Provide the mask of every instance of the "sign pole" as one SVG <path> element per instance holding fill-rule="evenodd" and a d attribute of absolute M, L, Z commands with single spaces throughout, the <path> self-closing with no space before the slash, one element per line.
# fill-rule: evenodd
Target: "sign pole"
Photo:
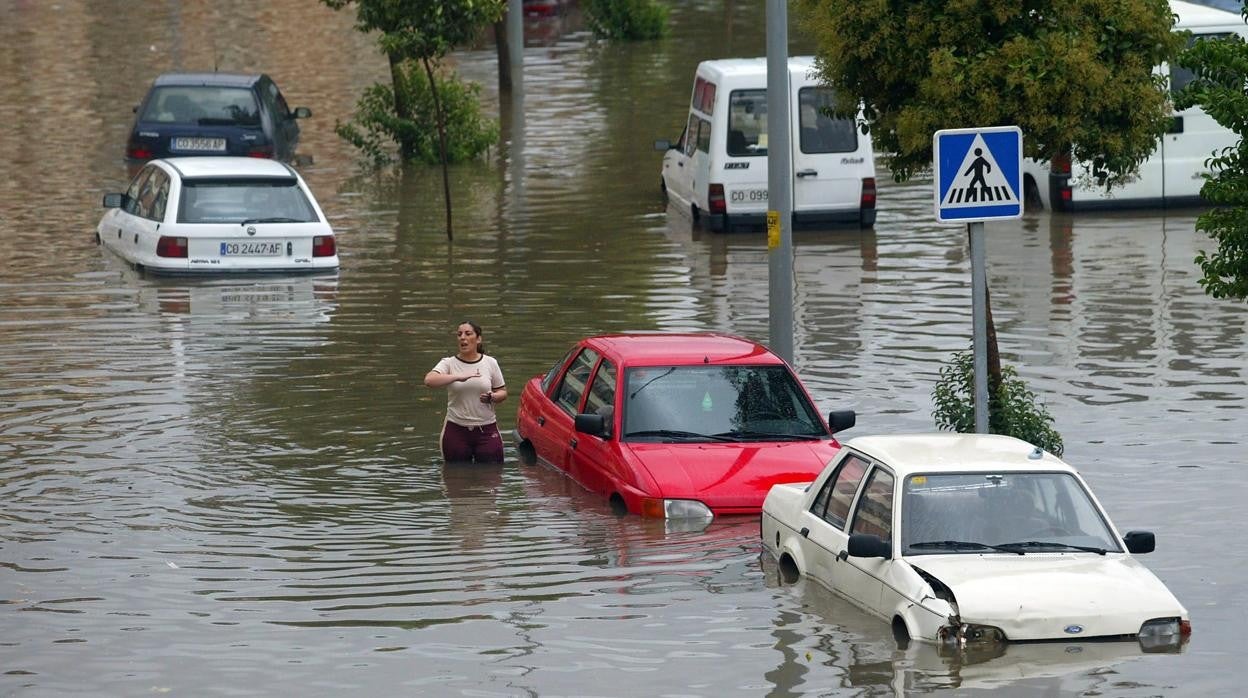
<path fill-rule="evenodd" d="M 970 250 L 972 283 L 974 402 L 975 433 L 985 434 L 989 433 L 989 401 L 987 373 L 987 299 L 986 258 L 983 222 L 972 222 L 967 224 Z"/>
<path fill-rule="evenodd" d="M 974 432 L 989 434 L 990 412 L 988 382 L 988 300 L 984 220 L 1020 219 L 1023 211 L 1022 194 L 1022 132 L 1017 126 L 995 126 L 978 128 L 938 130 L 933 136 L 933 170 L 935 211 L 938 221 L 962 221 L 967 223 L 971 262 L 972 287 Z"/>
<path fill-rule="evenodd" d="M 787 14 L 787 0 L 767 0 L 766 9 L 768 175 L 769 203 L 767 241 L 769 264 L 769 344 L 772 351 L 790 364 L 794 362 L 793 335 L 794 258 L 791 234 L 792 208 L 790 125 Z"/>

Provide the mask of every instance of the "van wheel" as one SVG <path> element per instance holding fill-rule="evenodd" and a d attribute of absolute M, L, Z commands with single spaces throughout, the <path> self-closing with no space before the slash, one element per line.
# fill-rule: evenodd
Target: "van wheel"
<path fill-rule="evenodd" d="M 1043 202 L 1039 193 L 1038 186 L 1033 178 L 1029 177 L 1024 177 L 1024 209 L 1031 211 L 1044 211 Z"/>

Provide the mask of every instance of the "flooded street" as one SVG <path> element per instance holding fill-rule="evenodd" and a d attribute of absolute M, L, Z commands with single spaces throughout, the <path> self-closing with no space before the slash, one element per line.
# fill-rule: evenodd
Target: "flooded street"
<path fill-rule="evenodd" d="M 511 437 L 521 387 L 587 334 L 628 330 L 717 330 L 768 340 L 768 257 L 763 233 L 706 233 L 661 200 L 655 139 L 678 137 L 698 60 L 765 53 L 761 3 L 674 3 L 669 40 L 622 46 L 596 44 L 573 17 L 529 20 L 522 110 L 498 96 L 494 47 L 453 54 L 460 75 L 481 82 L 487 111 L 501 114 L 504 141 L 488 161 L 452 170 L 455 240 L 448 244 L 438 170 L 366 171 L 332 127 L 350 118 L 361 90 L 388 75 L 372 40 L 353 31 L 353 17 L 305 0 L 133 3 L 118 0 L 0 1 L 0 281 L 0 696 L 105 695 L 765 696 L 947 694 L 1171 696 L 1236 694 L 1248 676 L 1241 639 L 1248 617 L 1248 515 L 1248 315 L 1243 304 L 1205 297 L 1193 257 L 1210 242 L 1192 229 L 1199 210 L 1070 216 L 1040 212 L 986 226 L 989 285 L 1002 354 L 1049 407 L 1067 451 L 1121 530 L 1154 530 L 1158 549 L 1142 559 L 1190 610 L 1194 635 L 1182 655 L 1142 655 L 1133 643 L 1012 645 L 1002 657 L 941 658 L 929 647 L 898 648 L 887 626 L 815 585 L 782 586 L 760 552 L 757 518 L 723 519 L 702 532 L 665 532 L 664 522 L 621 516 L 555 471 L 519 464 Z M 125 189 L 123 149 L 135 106 L 157 73 L 212 68 L 270 73 L 293 106 L 311 107 L 298 150 L 313 160 L 300 168 L 336 230 L 343 268 L 334 276 L 199 280 L 146 278 L 103 252 L 93 239 L 103 193 Z M 856 409 L 856 435 L 933 430 L 931 392 L 943 361 L 971 344 L 970 264 L 964 226 L 935 223 L 930 180 L 895 185 L 882 169 L 875 229 L 796 232 L 795 367 L 822 410 Z M 446 393 L 423 387 L 423 375 L 455 348 L 453 326 L 468 317 L 482 325 L 513 396 L 499 408 L 508 461 L 501 467 L 443 468 L 437 447 Z M 793 53 L 811 50 L 793 30 Z"/>

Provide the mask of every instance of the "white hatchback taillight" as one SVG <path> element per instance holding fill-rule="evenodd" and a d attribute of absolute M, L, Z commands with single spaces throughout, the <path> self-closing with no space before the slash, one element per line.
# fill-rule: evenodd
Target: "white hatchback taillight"
<path fill-rule="evenodd" d="M 188 258 L 188 251 L 187 238 L 183 237 L 161 236 L 158 240 L 156 248 L 156 253 L 158 257 L 171 258 Z"/>
<path fill-rule="evenodd" d="M 312 248 L 312 257 L 328 257 L 336 255 L 336 247 L 335 238 L 332 234 L 322 236 L 314 236 Z"/>

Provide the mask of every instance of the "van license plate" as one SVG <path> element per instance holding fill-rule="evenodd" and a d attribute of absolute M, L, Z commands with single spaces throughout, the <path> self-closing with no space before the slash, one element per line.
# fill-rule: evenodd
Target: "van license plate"
<path fill-rule="evenodd" d="M 271 242 L 220 242 L 220 256 L 276 256 L 282 253 L 282 244 L 279 240 Z"/>
<path fill-rule="evenodd" d="M 222 138 L 178 137 L 173 139 L 172 147 L 176 150 L 191 151 L 207 151 L 224 152 L 226 149 L 226 139 Z"/>
<path fill-rule="evenodd" d="M 756 202 L 767 202 L 768 198 L 768 189 L 741 189 L 730 192 L 730 200 L 735 203 Z"/>

